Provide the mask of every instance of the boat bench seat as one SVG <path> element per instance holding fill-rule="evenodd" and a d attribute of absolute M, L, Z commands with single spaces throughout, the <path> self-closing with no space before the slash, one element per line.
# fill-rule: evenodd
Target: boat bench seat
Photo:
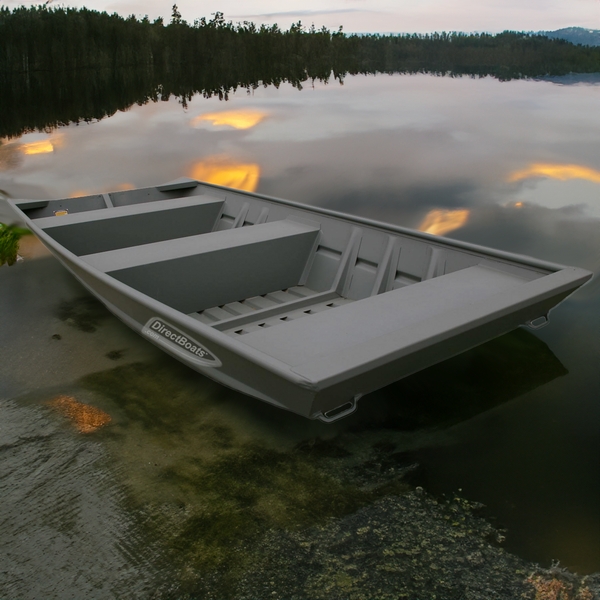
<path fill-rule="evenodd" d="M 224 200 L 204 195 L 172 199 L 72 213 L 62 216 L 53 216 L 36 219 L 36 224 L 56 241 L 78 256 L 102 252 L 187 236 L 205 233 L 212 231 L 223 209 Z"/>
<path fill-rule="evenodd" d="M 395 350 L 415 341 L 414 334 L 419 338 L 426 338 L 431 332 L 452 326 L 459 312 L 468 311 L 484 299 L 526 283 L 527 279 L 481 265 L 477 265 L 354 302 L 298 320 L 290 320 L 280 326 L 261 329 L 238 337 L 246 344 L 293 367 L 295 371 L 312 380 L 319 379 L 322 374 L 339 363 L 344 364 L 343 356 L 358 355 L 363 363 L 376 358 L 388 345 L 381 342 L 388 337 L 395 337 L 392 346 Z"/>
<path fill-rule="evenodd" d="M 87 263 L 139 291 L 184 313 L 190 313 L 291 287 L 298 284 L 302 279 L 310 257 L 315 250 L 320 230 L 318 225 L 290 219 L 286 219 L 262 224 L 219 231 L 82 256 Z"/>

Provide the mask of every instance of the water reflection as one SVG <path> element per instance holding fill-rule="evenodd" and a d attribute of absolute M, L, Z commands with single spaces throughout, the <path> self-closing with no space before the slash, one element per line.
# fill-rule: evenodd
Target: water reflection
<path fill-rule="evenodd" d="M 209 124 L 216 127 L 223 126 L 244 130 L 252 128 L 261 122 L 267 115 L 264 111 L 248 109 L 222 111 L 202 114 L 192 120 L 191 124 L 196 127 Z"/>
<path fill-rule="evenodd" d="M 232 160 L 225 157 L 213 157 L 199 162 L 194 165 L 189 173 L 190 177 L 210 183 L 252 192 L 256 191 L 259 183 L 260 175 L 260 168 L 258 164 L 244 163 L 237 163 Z"/>
<path fill-rule="evenodd" d="M 51 141 L 48 139 L 22 144 L 19 149 L 25 154 L 28 155 L 50 153 L 54 151 L 54 147 Z"/>
<path fill-rule="evenodd" d="M 443 236 L 450 232 L 463 226 L 467 222 L 470 210 L 445 210 L 437 209 L 429 212 L 418 228 L 422 232 Z"/>
<path fill-rule="evenodd" d="M 596 183 L 600 183 L 600 170 L 593 169 L 582 165 L 568 164 L 534 163 L 524 169 L 515 171 L 509 175 L 508 182 L 515 182 L 536 177 L 546 177 L 566 181 L 570 179 L 584 179 Z"/>
<path fill-rule="evenodd" d="M 17 144 L 8 144 L 1 140 L 0 141 L 0 171 L 8 170 L 16 168 L 23 160 L 23 156 L 21 152 L 19 152 L 19 148 Z"/>
<path fill-rule="evenodd" d="M 4 140 L 0 139 L 0 171 L 6 170 L 7 171 L 18 168 L 23 162 L 23 157 L 42 154 L 51 154 L 58 148 L 63 147 L 65 139 L 63 134 L 56 133 L 51 136 L 43 136 L 39 134 L 28 134 L 17 140 Z"/>
<path fill-rule="evenodd" d="M 552 312 L 550 326 L 539 332 L 516 331 L 362 399 L 358 413 L 332 426 L 307 421 L 213 384 L 164 356 L 128 330 L 96 304 L 85 302 L 85 292 L 71 281 L 57 263 L 47 258 L 0 270 L 0 310 L 10 317 L 0 329 L 0 344 L 9 350 L 0 367 L 0 395 L 37 407 L 63 393 L 112 416 L 111 424 L 86 437 L 110 451 L 111 470 L 125 490 L 123 502 L 145 544 L 159 544 L 154 564 L 169 562 L 192 596 L 208 568 L 215 578 L 239 583 L 262 554 L 296 557 L 304 546 L 274 542 L 274 529 L 284 533 L 354 514 L 406 489 L 402 475 L 418 460 L 422 470 L 409 472 L 438 494 L 462 490 L 470 500 L 489 503 L 489 514 L 506 526 L 511 551 L 548 565 L 553 558 L 587 573 L 600 568 L 597 513 L 598 382 L 597 377 L 600 301 L 598 278 Z M 318 84 L 301 92 L 289 84 L 232 94 L 228 106 L 214 98 L 191 97 L 186 110 L 175 99 L 136 107 L 99 122 L 61 128 L 65 147 L 38 161 L 8 151 L 26 139 L 0 145 L 0 188 L 17 197 L 67 196 L 72 190 L 101 191 L 158 184 L 186 175 L 221 184 L 345 211 L 600 272 L 600 220 L 594 217 L 598 184 L 590 179 L 557 179 L 531 165 L 584 166 L 598 172 L 600 128 L 596 89 L 539 82 L 457 79 L 416 76 L 348 77 L 343 86 Z M 237 113 L 278 114 L 246 128 L 206 120 L 191 128 L 189 115 L 222 115 L 227 107 Z M 111 569 L 135 559 L 101 560 Z M 506 175 L 526 172 L 530 174 L 510 183 Z M 353 543 L 341 520 L 339 535 Z M 336 586 L 334 573 L 324 584 Z"/>

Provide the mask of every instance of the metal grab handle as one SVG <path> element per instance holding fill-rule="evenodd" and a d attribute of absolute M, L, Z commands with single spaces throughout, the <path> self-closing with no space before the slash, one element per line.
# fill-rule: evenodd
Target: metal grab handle
<path fill-rule="evenodd" d="M 531 329 L 535 330 L 540 329 L 544 327 L 549 323 L 549 319 L 547 314 L 535 318 L 526 322 L 525 325 Z"/>
<path fill-rule="evenodd" d="M 356 410 L 358 401 L 362 395 L 362 394 L 356 396 L 350 401 L 326 412 L 320 414 L 316 417 L 321 421 L 327 423 L 332 423 L 351 414 Z"/>

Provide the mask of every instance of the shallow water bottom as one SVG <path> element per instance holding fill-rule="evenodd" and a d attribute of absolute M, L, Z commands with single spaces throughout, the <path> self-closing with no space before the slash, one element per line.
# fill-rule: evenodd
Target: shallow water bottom
<path fill-rule="evenodd" d="M 276 596 L 284 598 L 359 598 L 371 593 L 392 598 L 408 576 L 412 583 L 405 592 L 470 598 L 513 597 L 513 593 L 533 594 L 535 587 L 525 581 L 533 566 L 501 549 L 513 532 L 502 533 L 473 513 L 477 506 L 454 497 L 439 502 L 413 486 L 434 471 L 426 456 L 455 453 L 456 429 L 499 411 L 568 372 L 544 342 L 524 330 L 516 331 L 364 398 L 357 414 L 332 426 L 306 420 L 214 384 L 166 356 L 120 324 L 51 258 L 25 261 L 0 273 L 3 283 L 11 285 L 11 295 L 0 295 L 0 311 L 11 311 L 15 318 L 0 331 L 0 343 L 11 351 L 1 366 L 0 413 L 2 521 L 0 551 L 5 557 L 0 595 L 15 597 L 247 598 Z M 462 564 L 470 565 L 459 578 L 448 576 Z M 485 562 L 491 569 L 485 576 L 476 570 Z M 577 587 L 591 585 L 577 578 Z"/>

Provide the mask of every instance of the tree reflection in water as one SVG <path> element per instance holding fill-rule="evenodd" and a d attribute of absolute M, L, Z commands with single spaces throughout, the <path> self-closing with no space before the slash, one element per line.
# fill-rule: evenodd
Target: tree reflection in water
<path fill-rule="evenodd" d="M 252 23 L 232 24 L 218 11 L 211 20 L 197 19 L 192 26 L 182 20 L 175 7 L 170 25 L 158 19 L 152 23 L 145 17 L 140 20 L 84 9 L 44 7 L 0 8 L 0 82 L 3 92 L 0 96 L 0 137 L 13 137 L 37 130 L 45 130 L 67 124 L 101 119 L 133 105 L 178 97 L 183 106 L 197 93 L 226 100 L 232 91 L 289 83 L 300 90 L 305 82 L 337 80 L 342 83 L 345 75 L 363 73 L 432 73 L 443 75 L 493 76 L 503 80 L 600 71 L 600 47 L 576 46 L 564 41 L 531 34 L 507 32 L 498 35 L 447 33 L 424 35 L 346 35 L 341 31 L 331 32 L 325 28 L 306 30 L 299 21 L 284 32 L 276 25 L 259 27 Z"/>

